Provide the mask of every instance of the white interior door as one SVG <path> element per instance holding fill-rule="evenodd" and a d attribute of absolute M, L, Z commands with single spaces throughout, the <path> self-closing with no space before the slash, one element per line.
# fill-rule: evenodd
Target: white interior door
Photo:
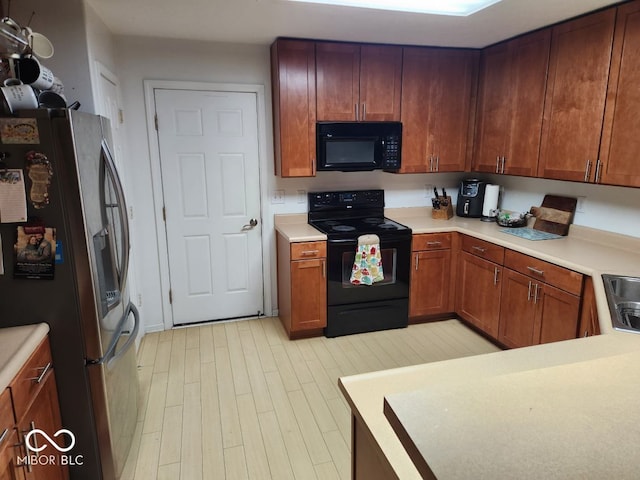
<path fill-rule="evenodd" d="M 257 315 L 263 311 L 262 250 L 260 210 L 257 98 L 255 93 L 213 91 L 156 89 L 154 93 L 158 123 L 158 139 L 165 211 L 165 220 L 173 319 L 173 325 Z"/>

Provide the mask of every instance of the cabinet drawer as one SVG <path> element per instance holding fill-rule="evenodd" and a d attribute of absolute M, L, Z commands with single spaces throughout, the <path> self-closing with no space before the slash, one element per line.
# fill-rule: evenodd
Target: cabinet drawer
<path fill-rule="evenodd" d="M 301 260 L 315 258 L 322 258 L 326 257 L 326 242 L 320 241 L 318 242 L 297 242 L 291 244 L 291 260 Z"/>
<path fill-rule="evenodd" d="M 451 249 L 451 233 L 434 233 L 432 234 L 419 234 L 413 235 L 412 242 L 412 251 L 436 250 L 447 249 Z"/>
<path fill-rule="evenodd" d="M 463 234 L 461 245 L 462 250 L 495 263 L 502 265 L 504 261 L 505 249 L 504 247 L 472 237 Z"/>
<path fill-rule="evenodd" d="M 16 418 L 21 419 L 28 409 L 33 399 L 37 394 L 48 375 L 52 373 L 52 360 L 49 342 L 47 337 L 34 352 L 14 379 L 10 385 L 15 410 Z"/>
<path fill-rule="evenodd" d="M 15 422 L 13 414 L 13 410 L 9 388 L 4 390 L 0 395 L 0 449 L 7 444 L 11 432 L 14 426 Z"/>
<path fill-rule="evenodd" d="M 507 250 L 505 256 L 505 266 L 537 280 L 539 280 L 575 295 L 581 295 L 583 279 L 583 275 L 568 269 L 511 250 Z"/>

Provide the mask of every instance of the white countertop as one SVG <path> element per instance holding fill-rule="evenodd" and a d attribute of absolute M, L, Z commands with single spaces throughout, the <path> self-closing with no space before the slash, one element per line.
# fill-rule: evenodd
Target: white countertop
<path fill-rule="evenodd" d="M 40 324 L 12 327 L 4 328 L 0 328 L 0 392 L 6 388 L 41 342 L 47 335 L 49 331 L 49 327 L 45 322 Z"/>

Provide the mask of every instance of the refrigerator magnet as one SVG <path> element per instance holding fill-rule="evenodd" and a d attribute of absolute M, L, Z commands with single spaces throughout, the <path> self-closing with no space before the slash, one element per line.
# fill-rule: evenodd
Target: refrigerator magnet
<path fill-rule="evenodd" d="M 0 118 L 0 139 L 3 144 L 38 144 L 40 143 L 38 126 L 35 118 L 31 119 L 27 118 Z"/>
<path fill-rule="evenodd" d="M 26 155 L 26 167 L 27 175 L 31 182 L 31 186 L 29 194 L 30 200 L 34 208 L 39 209 L 43 208 L 48 205 L 50 200 L 49 193 L 49 188 L 51 184 L 51 179 L 53 175 L 53 170 L 51 164 L 46 155 L 40 152 L 30 151 Z"/>
<path fill-rule="evenodd" d="M 54 279 L 54 274 L 56 243 L 56 228 L 37 226 L 19 226 L 17 229 L 17 238 L 14 250 L 14 278 L 45 279 Z"/>

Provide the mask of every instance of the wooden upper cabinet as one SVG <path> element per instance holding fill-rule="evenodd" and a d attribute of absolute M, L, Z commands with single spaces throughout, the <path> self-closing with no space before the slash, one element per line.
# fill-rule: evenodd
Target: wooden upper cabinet
<path fill-rule="evenodd" d="M 640 138 L 638 134 L 640 127 L 640 2 L 637 1 L 623 5 L 618 8 L 610 75 L 600 156 L 601 163 L 600 170 L 601 176 L 595 180 L 609 184 L 640 187 Z"/>
<path fill-rule="evenodd" d="M 315 42 L 284 39 L 278 39 L 271 48 L 273 101 L 275 158 L 276 164 L 275 173 L 283 177 L 302 177 L 315 175 L 315 164 L 316 142 L 315 136 L 316 122 L 316 97 Z"/>
<path fill-rule="evenodd" d="M 402 59 L 402 48 L 393 46 L 348 44 L 340 43 L 316 43 L 317 85 L 317 121 L 396 121 L 400 119 L 400 106 Z"/>
<path fill-rule="evenodd" d="M 543 124 L 541 148 L 538 169 L 538 176 L 546 178 L 579 181 L 594 181 L 603 122 L 616 10 L 610 9 L 553 27 L 548 79 Z"/>
<path fill-rule="evenodd" d="M 469 158 L 468 149 L 472 124 L 470 120 L 472 100 L 477 72 L 478 55 L 474 50 L 408 47 L 403 49 L 402 95 L 401 116 L 403 124 L 402 173 L 446 172 L 466 170 Z"/>
<path fill-rule="evenodd" d="M 547 29 L 512 40 L 489 48 L 482 52 L 481 61 L 476 141 L 474 156 L 474 171 L 480 171 L 525 176 L 535 176 L 537 171 L 550 45 L 551 31 Z"/>

